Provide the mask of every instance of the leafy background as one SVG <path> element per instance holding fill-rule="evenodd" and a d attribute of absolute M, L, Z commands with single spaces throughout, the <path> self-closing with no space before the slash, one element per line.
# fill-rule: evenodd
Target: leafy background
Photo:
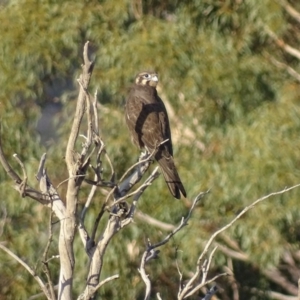
<path fill-rule="evenodd" d="M 46 150 L 48 155 L 48 172 L 54 184 L 58 184 L 68 177 L 63 162 L 64 150 L 74 110 L 78 86 L 76 82 L 81 67 L 83 45 L 89 39 L 96 63 L 90 89 L 92 93 L 98 88 L 101 133 L 119 177 L 136 160 L 139 154 L 130 141 L 123 117 L 123 108 L 129 86 L 138 70 L 156 69 L 160 76 L 159 93 L 168 106 L 171 122 L 176 163 L 189 197 L 187 202 L 173 200 L 161 177 L 146 192 L 139 204 L 140 210 L 164 222 L 175 224 L 187 213 L 189 203 L 198 192 L 211 189 L 210 194 L 197 209 L 188 226 L 164 247 L 159 259 L 148 266 L 154 293 L 159 291 L 164 299 L 175 299 L 178 286 L 178 273 L 176 269 L 176 256 L 184 276 L 188 278 L 195 267 L 196 260 L 207 239 L 214 231 L 227 223 L 243 208 L 262 195 L 299 183 L 300 83 L 286 71 L 285 67 L 279 68 L 273 60 L 299 70 L 299 60 L 283 51 L 267 32 L 272 32 L 294 47 L 299 46 L 299 24 L 286 11 L 287 2 L 271 0 L 177 1 L 172 0 L 56 1 L 11 0 L 1 1 L 0 12 L 0 109 L 4 150 L 13 165 L 19 168 L 12 158 L 13 153 L 18 153 L 26 165 L 31 185 L 35 183 L 35 175 L 40 157 Z M 220 288 L 219 299 L 233 299 L 236 287 L 241 299 L 278 299 L 267 292 L 273 291 L 285 295 L 297 295 L 297 281 L 300 276 L 299 235 L 299 189 L 287 194 L 269 199 L 255 208 L 217 240 L 219 247 L 212 266 L 211 275 L 230 267 L 235 276 L 217 282 Z M 5 173 L 0 170 L 0 211 L 2 230 L 1 241 L 42 274 L 41 257 L 48 238 L 49 210 L 28 199 L 21 199 L 13 189 Z M 167 232 L 138 220 L 116 237 L 108 249 L 102 278 L 119 273 L 120 279 L 104 286 L 99 295 L 105 299 L 143 299 L 144 286 L 137 271 L 146 236 L 158 242 Z M 39 292 L 38 286 L 25 270 L 4 253 L 0 252 L 0 299 L 26 299 Z M 74 297 L 82 291 L 88 262 L 77 239 L 76 246 L 77 259 Z M 91 226 L 99 204 L 104 199 L 105 191 L 99 190 L 87 223 Z M 277 270 L 291 286 L 273 281 Z M 51 265 L 53 276 L 57 279 L 58 262 L 54 259 Z M 51 255 L 57 255 L 57 242 L 55 238 L 51 248 Z M 288 3 L 300 12 L 300 5 L 296 0 Z M 82 190 L 82 206 L 88 187 Z M 243 259 L 232 254 L 243 254 Z"/>

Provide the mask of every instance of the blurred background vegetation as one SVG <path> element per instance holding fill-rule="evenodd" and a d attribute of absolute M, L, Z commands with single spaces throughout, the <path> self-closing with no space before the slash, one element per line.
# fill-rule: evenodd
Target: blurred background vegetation
<path fill-rule="evenodd" d="M 259 197 L 300 182 L 300 85 L 300 59 L 297 55 L 300 39 L 300 1 L 200 0 L 124 0 L 106 1 L 9 0 L 0 2 L 0 109 L 4 150 L 13 165 L 19 168 L 12 158 L 13 153 L 18 153 L 26 165 L 31 185 L 35 184 L 35 175 L 40 157 L 46 150 L 48 155 L 47 172 L 55 185 L 67 178 L 63 157 L 78 90 L 76 81 L 81 69 L 83 44 L 89 39 L 96 62 L 90 90 L 92 94 L 98 88 L 102 136 L 119 177 L 137 159 L 139 152 L 130 142 L 123 115 L 123 108 L 128 89 L 137 71 L 154 68 L 160 75 L 159 93 L 167 105 L 170 115 L 176 163 L 190 200 L 176 202 L 170 195 L 163 179 L 159 178 L 144 194 L 139 204 L 140 210 L 163 222 L 175 224 L 187 213 L 189 204 L 197 193 L 211 188 L 210 194 L 197 209 L 187 227 L 163 248 L 159 260 L 153 261 L 148 268 L 153 284 L 153 293 L 160 292 L 163 299 L 175 299 L 178 287 L 178 274 L 175 261 L 177 247 L 177 258 L 184 277 L 188 278 L 195 268 L 195 262 L 208 237 L 216 230 L 227 223 L 243 208 Z M 285 299 L 285 295 L 297 295 L 297 281 L 300 276 L 300 210 L 298 210 L 300 191 L 298 189 L 281 196 L 274 197 L 262 203 L 245 216 L 215 242 L 219 246 L 210 275 L 231 269 L 234 275 L 216 282 L 220 288 L 217 299 Z M 2 169 L 0 173 L 0 199 L 1 241 L 42 274 L 41 257 L 47 242 L 49 210 L 30 199 L 21 199 Z M 108 250 L 102 277 L 120 273 L 120 279 L 104 286 L 100 293 L 101 299 L 143 299 L 144 287 L 137 270 L 147 236 L 158 242 L 167 232 L 136 219 L 135 223 L 116 236 Z M 24 269 L 4 253 L 0 251 L 0 299 L 26 299 L 39 292 L 38 285 Z M 88 261 L 77 239 L 76 256 L 75 296 L 82 291 Z M 99 204 L 104 199 L 105 191 L 100 189 L 88 220 L 90 227 Z M 51 268 L 55 278 L 58 270 L 58 261 L 52 259 Z M 57 255 L 57 241 L 55 237 L 51 249 L 51 255 Z M 82 192 L 81 205 L 85 203 L 86 186 Z M 63 185 L 60 190 L 63 197 Z"/>

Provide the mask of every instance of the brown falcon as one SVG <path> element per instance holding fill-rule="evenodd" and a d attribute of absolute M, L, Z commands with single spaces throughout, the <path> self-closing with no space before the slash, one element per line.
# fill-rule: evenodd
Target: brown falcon
<path fill-rule="evenodd" d="M 156 87 L 158 83 L 158 75 L 154 72 L 141 72 L 135 77 L 135 82 L 131 88 L 127 99 L 125 108 L 127 125 L 131 134 L 133 142 L 140 148 L 146 148 L 148 152 L 152 153 L 154 150 L 154 156 L 160 166 L 166 182 L 171 193 L 175 198 L 180 199 L 180 191 L 185 198 L 186 196 L 186 192 L 176 169 L 173 158 L 173 152 L 170 127 L 167 112 L 164 104 L 157 93 Z"/>

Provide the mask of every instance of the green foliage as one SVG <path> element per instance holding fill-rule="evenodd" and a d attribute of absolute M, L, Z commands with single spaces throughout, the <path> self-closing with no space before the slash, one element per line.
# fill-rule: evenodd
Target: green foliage
<path fill-rule="evenodd" d="M 174 259 L 176 246 L 181 250 L 179 259 L 184 276 L 194 270 L 196 260 L 207 238 L 217 229 L 226 224 L 243 208 L 259 197 L 299 182 L 299 133 L 300 127 L 299 88 L 287 74 L 273 66 L 266 57 L 270 54 L 296 68 L 298 63 L 278 50 L 265 33 L 266 26 L 295 45 L 299 38 L 281 6 L 274 0 L 260 1 L 155 1 L 108 1 L 37 1 L 22 0 L 7 2 L 0 10 L 1 27 L 0 64 L 0 109 L 4 150 L 14 167 L 22 171 L 11 155 L 17 153 L 25 163 L 31 185 L 36 185 L 35 176 L 40 155 L 48 148 L 48 172 L 55 186 L 68 177 L 62 162 L 78 89 L 76 79 L 80 71 L 82 45 L 90 39 L 96 63 L 91 85 L 91 94 L 98 88 L 101 133 L 119 178 L 128 167 L 136 161 L 139 153 L 130 142 L 123 118 L 123 104 L 129 87 L 136 73 L 143 69 L 156 69 L 160 76 L 160 95 L 172 105 L 177 118 L 171 117 L 174 138 L 175 160 L 191 200 L 199 192 L 210 188 L 211 192 L 194 214 L 189 226 L 164 247 L 159 261 L 153 261 L 149 268 L 154 284 L 154 291 L 161 291 L 165 299 L 175 297 L 170 293 L 177 287 L 178 277 Z M 226 233 L 249 258 L 248 263 L 234 262 L 236 278 L 240 285 L 266 290 L 271 287 L 270 282 L 260 274 L 259 267 L 278 266 L 284 251 L 299 249 L 298 219 L 298 190 L 282 196 L 271 198 L 255 208 Z M 42 274 L 40 260 L 47 241 L 49 211 L 29 199 L 22 199 L 11 187 L 6 175 L 0 171 L 0 204 L 7 212 L 6 222 L 1 239 L 6 242 L 8 247 L 22 257 Z M 166 233 L 162 231 L 138 221 L 113 240 L 105 261 L 103 277 L 119 273 L 121 279 L 106 285 L 99 293 L 103 298 L 118 299 L 121 293 L 123 299 L 142 299 L 144 288 L 137 270 L 146 237 L 159 241 Z M 159 178 L 144 194 L 138 208 L 163 222 L 176 223 L 188 212 L 185 203 L 172 200 L 163 179 Z M 0 280 L 0 294 L 7 299 L 23 299 L 39 292 L 36 283 L 19 265 L 0 251 L 0 267 L 3 271 Z M 54 103 L 61 105 L 61 110 L 52 116 L 50 133 L 54 137 L 42 145 L 37 130 L 37 122 L 47 107 Z M 76 240 L 77 272 L 74 285 L 76 295 L 81 291 L 88 258 L 81 252 L 80 240 Z M 101 189 L 86 226 L 91 227 L 99 204 L 104 198 L 105 192 Z M 216 270 L 226 263 L 227 257 L 219 251 L 213 266 Z M 80 206 L 84 203 L 88 187 L 83 188 Z M 57 275 L 58 262 L 53 261 L 52 272 Z M 50 253 L 57 254 L 55 238 Z M 194 134 L 190 138 L 183 129 L 188 129 Z M 105 163 L 104 174 L 109 175 L 109 168 Z M 124 290 L 129 280 L 133 288 Z M 66 187 L 62 185 L 59 191 L 63 194 Z M 178 121 L 184 126 L 178 131 Z M 200 141 L 205 147 L 198 147 Z M 252 276 L 258 280 L 248 280 Z"/>

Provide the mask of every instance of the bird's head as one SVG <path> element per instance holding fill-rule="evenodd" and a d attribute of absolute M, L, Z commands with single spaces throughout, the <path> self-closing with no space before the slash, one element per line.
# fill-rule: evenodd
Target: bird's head
<path fill-rule="evenodd" d="M 156 87 L 158 83 L 158 75 L 156 72 L 152 72 L 146 71 L 148 72 L 142 72 L 137 75 L 135 81 L 136 84 L 139 85 Z"/>

